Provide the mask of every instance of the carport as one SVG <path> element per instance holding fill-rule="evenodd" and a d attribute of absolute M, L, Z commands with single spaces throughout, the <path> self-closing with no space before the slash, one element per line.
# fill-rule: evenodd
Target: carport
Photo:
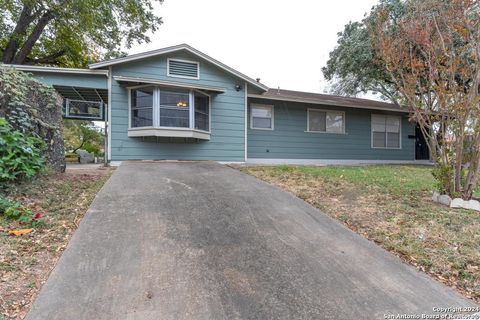
<path fill-rule="evenodd" d="M 53 86 L 58 93 L 64 98 L 64 118 L 80 120 L 100 121 L 105 122 L 105 164 L 110 158 L 109 136 L 108 105 L 110 95 L 109 84 L 109 74 L 108 70 L 96 70 L 37 66 L 17 65 L 11 65 L 12 68 L 30 73 L 36 78 L 45 84 Z"/>

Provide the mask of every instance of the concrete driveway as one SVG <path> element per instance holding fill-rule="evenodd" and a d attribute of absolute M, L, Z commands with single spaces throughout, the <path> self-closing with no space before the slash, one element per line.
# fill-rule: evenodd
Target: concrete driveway
<path fill-rule="evenodd" d="M 474 305 L 448 288 L 403 263 L 397 258 L 336 222 L 301 200 L 277 188 L 225 166 L 213 163 L 132 163 L 123 163 L 100 192 L 30 311 L 26 319 L 313 319 L 385 319 L 385 314 L 434 314 L 433 307 L 456 307 Z"/>

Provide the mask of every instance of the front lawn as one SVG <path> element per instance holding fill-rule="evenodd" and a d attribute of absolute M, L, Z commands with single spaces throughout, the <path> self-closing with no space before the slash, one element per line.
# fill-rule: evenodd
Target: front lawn
<path fill-rule="evenodd" d="M 480 302 L 480 213 L 468 210 L 452 209 L 433 203 L 431 198 L 435 185 L 431 172 L 431 167 L 421 166 L 399 166 L 319 167 L 297 166 L 279 166 L 275 167 L 242 167 L 241 170 L 267 182 L 278 186 L 294 194 L 329 215 L 341 221 L 353 230 L 400 256 L 403 260 L 430 274 L 439 280 L 459 290 L 468 297 Z"/>
<path fill-rule="evenodd" d="M 111 173 L 111 169 L 102 169 L 76 170 L 68 171 L 64 174 L 51 174 L 8 190 L 8 196 L 20 202 L 31 210 L 42 213 L 43 223 L 33 227 L 33 232 L 20 236 L 10 235 L 8 231 L 32 227 L 20 225 L 18 221 L 10 221 L 0 214 L 0 319 L 23 319 L 28 310 L 31 303 L 46 280 L 96 194 L 107 180 Z"/>

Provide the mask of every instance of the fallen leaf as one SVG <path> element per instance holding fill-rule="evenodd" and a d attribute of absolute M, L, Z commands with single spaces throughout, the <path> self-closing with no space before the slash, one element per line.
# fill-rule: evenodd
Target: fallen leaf
<path fill-rule="evenodd" d="M 5 231 L 5 228 L 2 226 L 0 226 L 0 231 Z"/>
<path fill-rule="evenodd" d="M 12 230 L 7 233 L 10 235 L 21 236 L 25 234 L 27 234 L 33 231 L 33 229 L 18 229 L 16 230 Z"/>

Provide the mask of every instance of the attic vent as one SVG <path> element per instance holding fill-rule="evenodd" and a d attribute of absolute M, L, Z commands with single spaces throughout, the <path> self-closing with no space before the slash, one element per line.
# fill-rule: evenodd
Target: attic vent
<path fill-rule="evenodd" d="M 199 63 L 190 61 L 168 59 L 168 76 L 186 78 L 199 79 Z"/>

